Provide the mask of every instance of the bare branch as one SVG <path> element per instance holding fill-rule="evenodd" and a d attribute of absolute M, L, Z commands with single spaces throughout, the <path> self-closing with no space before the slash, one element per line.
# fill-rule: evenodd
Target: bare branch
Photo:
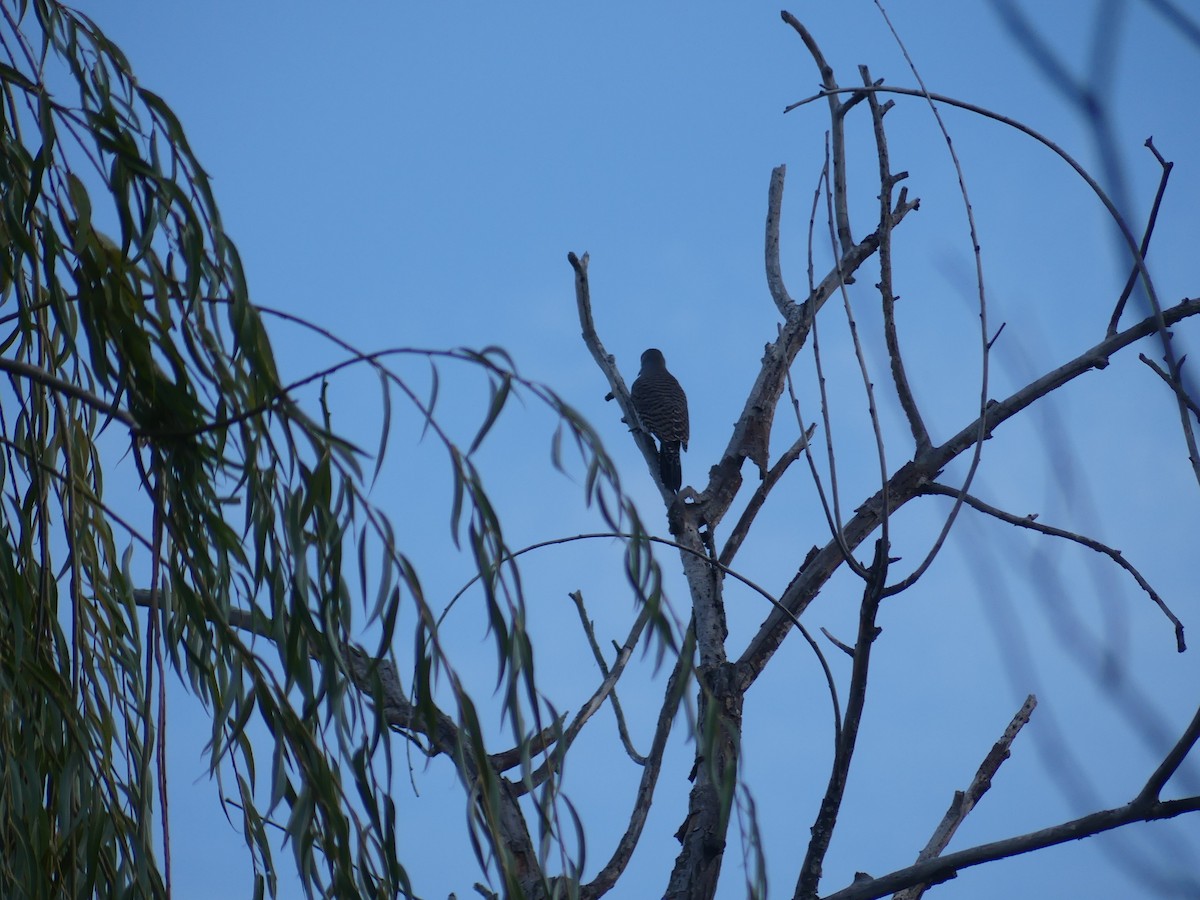
<path fill-rule="evenodd" d="M 604 667 L 602 659 L 603 680 L 591 697 L 585 702 L 568 728 L 563 732 L 554 749 L 525 783 L 513 786 L 516 793 L 523 793 L 545 782 L 552 774 L 560 769 L 563 758 L 583 727 L 615 689 L 615 685 L 622 675 L 643 630 L 649 619 L 650 611 L 648 606 L 643 605 L 625 642 L 620 648 L 611 671 Z M 577 599 L 572 595 L 582 616 L 586 621 L 586 614 L 583 609 L 581 595 Z"/>
<path fill-rule="evenodd" d="M 1138 254 L 1138 244 L 1118 208 L 1093 176 L 1076 160 L 1054 141 L 1039 132 L 1019 121 L 981 106 L 939 93 L 918 89 L 877 84 L 869 87 L 847 88 L 837 88 L 836 93 L 864 94 L 869 92 L 894 94 L 915 97 L 964 110 L 995 121 L 1016 130 L 1040 143 L 1070 166 L 1102 203 L 1120 230 L 1127 246 L 1135 259 L 1139 274 L 1145 281 L 1153 306 L 1158 306 L 1158 299 L 1144 262 Z M 785 113 L 825 97 L 828 92 L 824 91 L 786 106 Z"/>
<path fill-rule="evenodd" d="M 846 644 L 837 638 L 824 627 L 820 629 L 827 639 L 848 656 L 853 658 L 854 654 L 854 648 Z"/>
<path fill-rule="evenodd" d="M 1139 360 L 1146 364 L 1168 384 L 1176 394 L 1181 402 L 1189 408 L 1198 419 L 1200 419 L 1200 405 L 1187 394 L 1183 386 L 1144 354 L 1139 354 Z M 1180 359 L 1180 369 L 1184 363 L 1184 359 Z"/>
<path fill-rule="evenodd" d="M 881 543 L 886 546 L 889 541 L 889 512 L 886 490 L 888 474 L 884 439 L 875 399 L 874 386 L 872 381 L 846 285 L 844 278 L 839 286 L 839 290 L 850 335 L 868 404 L 868 412 L 874 435 L 883 503 L 881 525 Z M 878 231 L 880 254 L 890 250 L 891 228 L 892 222 L 889 209 L 882 218 Z M 833 480 L 834 459 L 831 443 L 829 461 L 831 476 L 831 483 L 837 527 L 840 531 L 841 521 L 839 494 L 836 484 Z M 874 575 L 859 571 L 851 554 L 846 552 L 847 560 L 856 573 L 867 580 Z M 827 434 L 831 433 L 829 419 L 826 414 Z M 814 354 L 816 331 L 814 322 Z"/>
<path fill-rule="evenodd" d="M 809 427 L 773 465 L 755 491 L 727 540 L 718 560 L 724 566 L 729 566 L 749 532 L 749 529 L 771 490 L 790 466 L 808 448 L 810 440 L 816 429 L 815 423 Z"/>
<path fill-rule="evenodd" d="M 628 425 L 666 504 L 672 504 L 676 495 L 662 484 L 659 472 L 658 453 L 653 440 L 641 425 L 627 387 L 616 365 L 615 357 L 605 350 L 595 328 L 590 299 L 590 290 L 587 273 L 589 255 L 585 252 L 581 258 L 571 251 L 567 257 L 575 273 L 575 284 L 578 313 L 584 342 L 609 383 L 611 391 L 606 399 L 616 399 L 622 414 L 622 420 Z"/>
<path fill-rule="evenodd" d="M 1172 390 L 1176 398 L 1184 426 L 1185 441 L 1189 452 L 1189 459 L 1200 481 L 1200 452 L 1197 448 L 1188 412 L 1200 419 L 1200 407 L 1188 392 L 1183 382 L 1182 372 L 1186 357 L 1181 357 L 1176 360 L 1168 359 L 1169 372 L 1165 371 L 1143 354 L 1139 354 L 1139 359 L 1160 376 Z"/>
<path fill-rule="evenodd" d="M 609 669 L 595 637 L 594 629 L 584 607 L 582 591 L 577 590 L 569 595 L 575 603 L 581 622 L 598 666 L 606 680 L 610 673 Z M 620 737 L 628 755 L 637 765 L 644 765 L 647 758 L 636 752 L 629 735 L 623 712 L 614 686 L 611 692 L 611 703 L 617 723 Z M 618 648 L 618 662 L 625 653 L 625 648 Z M 630 642 L 626 641 L 626 646 L 630 646 Z"/>
<path fill-rule="evenodd" d="M 822 900 L 874 900 L 916 884 L 938 884 L 954 878 L 961 869 L 1088 837 L 1136 822 L 1161 820 L 1200 810 L 1200 795 L 1182 799 L 1155 803 L 1148 807 L 1132 803 L 1122 807 L 1100 811 L 1063 823 L 1023 835 L 981 845 L 916 864 L 880 877 L 859 882 L 826 896 Z"/>
<path fill-rule="evenodd" d="M 979 235 L 966 183 L 966 178 L 948 129 L 904 43 L 892 23 L 880 0 L 874 0 L 917 82 L 942 135 L 956 174 L 963 206 L 967 219 L 975 264 L 976 286 L 978 292 L 981 354 L 980 393 L 979 409 L 982 413 L 986 407 L 989 391 L 991 341 L 989 333 L 985 284 Z M 917 581 L 930 566 L 944 544 L 962 506 L 956 502 L 949 512 L 938 536 L 922 561 L 908 576 L 886 590 L 889 595 L 905 590 Z M 963 479 L 963 491 L 969 490 L 981 459 L 983 435 L 981 430 L 966 474 Z M 885 504 L 883 527 L 885 540 L 887 521 Z M 918 455 L 922 451 L 918 437 Z M 882 496 L 886 502 L 886 490 Z"/>
<path fill-rule="evenodd" d="M 1160 792 L 1200 738 L 1200 707 L 1183 734 L 1151 776 L 1132 805 L 1148 805 L 1159 799 Z"/>
<path fill-rule="evenodd" d="M 889 562 L 886 543 L 879 539 L 860 608 L 859 627 L 853 655 L 853 665 L 845 718 L 834 756 L 830 778 L 815 821 L 811 829 L 811 838 L 797 882 L 795 896 L 801 900 L 816 898 L 822 871 L 822 865 L 837 821 L 865 704 L 871 649 L 879 631 L 875 623 Z"/>
<path fill-rule="evenodd" d="M 800 21 L 787 11 L 781 11 L 781 18 L 793 28 L 801 38 L 817 66 L 821 76 L 823 92 L 829 99 L 831 130 L 833 149 L 833 192 L 837 232 L 842 255 L 848 254 L 854 244 L 849 219 L 847 198 L 844 121 L 846 112 L 862 98 L 852 98 L 848 103 L 841 103 L 837 98 L 838 88 L 834 73 L 812 35 Z"/>
<path fill-rule="evenodd" d="M 783 389 L 786 373 L 808 337 L 813 318 L 843 281 L 848 279 L 878 248 L 878 235 L 873 233 L 847 250 L 783 325 L 776 340 L 767 345 L 758 377 L 751 389 L 720 462 L 710 470 L 710 481 L 700 496 L 704 518 L 710 528 L 715 528 L 728 510 L 741 485 L 741 464 L 750 458 L 764 478 L 769 468 L 769 438 L 778 401 Z"/>
<path fill-rule="evenodd" d="M 788 292 L 784 283 L 780 259 L 780 232 L 783 192 L 786 173 L 786 165 L 779 165 L 772 172 L 768 196 L 768 211 L 766 225 L 765 254 L 765 266 L 768 289 L 777 307 L 785 320 L 791 317 L 797 305 Z"/>
<path fill-rule="evenodd" d="M 1003 401 L 989 403 L 983 415 L 966 426 L 946 442 L 904 465 L 888 481 L 888 497 L 892 510 L 897 509 L 922 491 L 948 463 L 977 442 L 982 429 L 985 440 L 1000 425 L 1040 399 L 1088 371 L 1105 368 L 1111 356 L 1125 347 L 1159 331 L 1158 316 L 1151 316 L 1117 334 L 1103 340 L 1068 362 L 1031 382 Z M 790 613 L 799 616 L 842 561 L 842 553 L 836 541 L 831 541 L 802 567 L 779 599 Z M 745 685 L 755 679 L 791 628 L 789 620 L 777 611 L 770 614 L 739 658 L 739 669 Z M 877 493 L 860 506 L 843 531 L 847 545 L 854 549 L 879 526 L 883 498 Z M 1168 326 L 1200 313 L 1200 299 L 1188 299 L 1163 311 L 1162 320 Z"/>
<path fill-rule="evenodd" d="M 925 848 L 918 854 L 917 864 L 939 856 L 948 844 L 966 816 L 971 812 L 982 796 L 991 786 L 992 781 L 1001 765 L 1010 755 L 1010 748 L 1017 735 L 1028 721 L 1037 704 L 1036 696 L 1030 694 L 984 760 L 965 792 L 956 791 L 949 808 Z M 915 885 L 896 894 L 893 900 L 919 900 L 929 885 Z"/>
<path fill-rule="evenodd" d="M 890 106 L 879 103 L 877 95 L 869 93 L 867 97 L 872 119 L 879 164 L 880 194 L 880 279 L 878 286 L 881 296 L 885 339 L 898 400 L 908 420 L 918 455 L 931 447 L 930 438 L 909 385 L 900 350 L 895 321 L 895 296 L 892 283 L 892 263 L 891 232 L 893 224 L 892 190 L 897 182 L 907 175 L 892 175 L 884 121 L 884 116 Z M 868 67 L 860 65 L 860 73 L 865 85 L 873 86 Z"/>
<path fill-rule="evenodd" d="M 1067 539 L 1107 556 L 1132 575 L 1138 584 L 1158 606 L 1174 626 L 1178 652 L 1185 652 L 1184 626 L 1139 571 L 1126 560 L 1121 552 L 1089 537 L 1037 522 L 1034 515 L 1018 516 L 990 505 L 979 499 L 954 488 L 936 483 L 930 483 L 921 490 L 925 494 L 960 497 L 964 503 L 977 510 L 1007 523 L 1043 534 Z"/>
<path fill-rule="evenodd" d="M 1162 169 L 1160 180 L 1140 245 L 1140 253 L 1142 260 L 1146 258 L 1159 211 L 1174 163 L 1164 159 L 1155 147 L 1152 136 L 1146 140 L 1145 146 L 1149 148 L 1159 162 Z M 1138 267 L 1134 265 L 1115 307 L 1107 329 L 1107 334 L 1114 334 L 1117 330 L 1120 318 L 1137 282 L 1140 273 Z"/>

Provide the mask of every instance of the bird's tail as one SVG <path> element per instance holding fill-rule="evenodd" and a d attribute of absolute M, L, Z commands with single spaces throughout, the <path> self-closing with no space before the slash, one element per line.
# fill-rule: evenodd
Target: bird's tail
<path fill-rule="evenodd" d="M 671 490 L 678 492 L 681 486 L 682 480 L 680 449 L 680 442 L 662 441 L 659 454 L 660 476 L 664 485 Z"/>

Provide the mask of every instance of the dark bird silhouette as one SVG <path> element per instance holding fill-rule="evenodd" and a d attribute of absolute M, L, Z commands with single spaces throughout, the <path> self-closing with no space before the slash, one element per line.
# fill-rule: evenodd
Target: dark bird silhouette
<path fill-rule="evenodd" d="M 686 450 L 689 438 L 689 421 L 686 395 L 678 382 L 667 369 L 662 351 L 651 348 L 642 353 L 640 371 L 632 386 L 631 397 L 643 427 L 660 441 L 659 454 L 660 479 L 666 487 L 676 492 L 681 488 L 682 478 L 680 449 Z"/>

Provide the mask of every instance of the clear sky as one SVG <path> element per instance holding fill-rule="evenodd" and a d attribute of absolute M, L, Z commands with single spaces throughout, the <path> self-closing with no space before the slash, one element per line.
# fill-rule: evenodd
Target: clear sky
<path fill-rule="evenodd" d="M 549 384 L 597 426 L 651 527 L 667 534 L 658 498 L 579 333 L 567 251 L 589 252 L 596 327 L 630 381 L 645 347 L 659 346 L 690 397 L 693 441 L 684 459 L 684 482 L 700 485 L 721 453 L 778 319 L 763 277 L 763 231 L 770 169 L 786 162 L 785 275 L 794 296 L 805 294 L 805 232 L 828 125 L 823 102 L 782 114 L 819 83 L 812 61 L 771 3 L 288 4 L 124 2 L 82 4 L 128 55 L 138 78 L 174 107 L 209 174 L 257 302 L 314 320 L 364 349 L 502 345 L 526 376 Z M 988 794 L 950 849 L 1025 832 L 1130 799 L 1200 703 L 1200 648 L 1176 655 L 1170 625 L 1125 572 L 1077 546 L 1012 530 L 964 511 L 946 549 L 916 588 L 885 606 L 856 768 L 826 869 L 825 891 L 908 864 L 1029 692 L 1041 703 Z M 1200 621 L 1196 566 L 1200 505 L 1170 394 L 1133 352 L 1080 380 L 987 442 L 975 493 L 1009 511 L 1089 534 L 1122 550 L 1193 630 Z M 1100 340 L 1128 269 L 1103 206 L 1058 157 L 1009 128 L 945 109 L 978 224 L 992 332 L 1006 323 L 993 360 L 991 396 L 1001 397 Z M 1164 304 L 1198 294 L 1195 240 L 1200 194 L 1200 136 L 1189 90 L 1200 70 L 1200 51 L 1144 2 L 1024 3 L 1051 47 L 1081 79 L 1100 72 L 1132 227 L 1139 235 L 1160 175 L 1145 138 L 1176 164 L 1149 259 Z M 979 397 L 978 310 L 970 238 L 950 158 L 924 101 L 900 98 L 890 115 L 892 164 L 923 204 L 896 236 L 901 342 L 936 443 L 970 422 Z M 790 896 L 830 760 L 830 702 L 810 651 L 794 640 L 747 697 L 744 766 L 764 837 L 772 896 Z M 999 111 L 1045 133 L 1090 168 L 1099 164 L 1091 133 L 1004 28 L 991 4 L 977 0 L 896 0 L 889 11 L 929 89 Z M 1022 896 L 1111 898 L 1200 896 L 1200 818 L 1194 815 L 966 871 L 937 895 L 985 900 Z M 566 592 L 583 590 L 602 643 L 623 639 L 634 614 L 614 544 L 603 542 L 543 551 L 525 566 L 539 670 L 554 705 L 575 710 L 598 681 Z M 239 836 L 224 820 L 199 752 L 208 731 L 197 709 L 179 696 L 171 714 L 172 827 L 177 898 L 247 895 L 250 875 Z M 551 420 L 533 405 L 506 421 L 480 458 L 514 546 L 598 527 L 577 486 L 550 467 Z M 447 466 L 411 417 L 399 417 L 374 498 L 393 518 L 431 597 L 450 597 L 471 571 L 447 539 Z M 446 761 L 411 759 L 415 796 L 402 757 L 394 791 L 404 825 L 400 853 L 423 897 L 470 896 L 477 873 L 463 831 L 466 803 Z M 606 859 L 628 813 L 638 772 L 622 755 L 606 711 L 566 775 L 566 788 L 587 825 L 589 874 Z M 866 0 L 828 0 L 795 6 L 846 86 L 858 83 L 858 63 L 892 86 L 915 81 L 875 6 Z M 879 486 L 866 406 L 838 307 L 822 313 L 843 510 L 851 510 Z M 778 595 L 808 548 L 829 536 L 806 466 L 796 465 L 736 563 L 746 575 Z M 644 841 L 616 897 L 653 897 L 665 884 L 685 807 L 690 745 L 674 740 Z M 381 407 L 370 378 L 349 374 L 330 387 L 335 426 L 367 448 L 376 446 Z M 484 701 L 494 675 L 484 621 L 466 596 L 451 646 Z M 855 235 L 872 230 L 876 189 L 867 117 L 852 121 L 851 190 Z M 893 552 L 903 572 L 923 558 L 947 505 L 929 498 L 896 517 Z M 621 687 L 637 743 L 645 752 L 665 679 L 645 663 Z M 837 577 L 805 615 L 806 624 L 852 639 L 858 585 Z M 270 325 L 285 378 L 298 378 L 341 356 L 282 323 Z M 487 407 L 479 380 L 445 370 L 444 412 L 466 442 Z M 869 273 L 852 290 L 876 385 L 889 382 Z M 735 655 L 769 611 L 759 597 L 729 585 L 730 646 Z M 890 470 L 906 460 L 912 442 L 892 403 L 883 410 Z M 738 827 L 732 829 L 721 898 L 745 897 Z M 806 422 L 819 411 L 810 351 L 794 369 Z M 1087 63 L 1097 17 L 1113 37 L 1098 68 Z M 1200 791 L 1196 760 L 1180 771 L 1167 796 Z M 677 560 L 663 553 L 677 614 L 686 620 Z M 772 450 L 784 449 L 797 428 L 781 408 Z M 1178 351 L 1198 346 L 1195 323 L 1179 328 Z M 834 649 L 833 667 L 844 683 L 850 668 Z M 400 367 L 427 385 L 423 362 Z"/>

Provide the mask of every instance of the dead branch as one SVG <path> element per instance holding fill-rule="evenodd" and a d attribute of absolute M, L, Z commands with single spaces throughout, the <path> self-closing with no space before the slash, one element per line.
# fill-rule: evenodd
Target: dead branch
<path fill-rule="evenodd" d="M 966 791 L 956 791 L 949 808 L 927 844 L 918 855 L 916 862 L 920 863 L 939 856 L 948 844 L 963 821 L 990 787 L 999 768 L 1010 755 L 1010 748 L 1018 733 L 1028 722 L 1037 704 L 1036 697 L 1031 694 L 1027 698 L 999 739 L 984 759 Z M 929 885 L 913 885 L 896 894 L 892 900 L 919 900 Z"/>
<path fill-rule="evenodd" d="M 524 793 L 543 783 L 561 767 L 562 759 L 584 726 L 610 695 L 615 699 L 615 688 L 650 617 L 649 607 L 643 605 L 624 644 L 620 648 L 611 670 L 604 666 L 601 656 L 603 680 L 591 697 L 585 702 L 569 726 L 562 733 L 554 749 L 531 775 L 528 781 L 514 786 L 515 792 Z M 577 600 L 572 594 L 582 617 L 586 621 L 586 613 L 583 609 L 581 594 Z M 585 625 L 594 648 L 595 643 L 589 627 Z"/>
<path fill-rule="evenodd" d="M 845 280 L 839 284 L 839 292 L 868 404 L 868 413 L 874 436 L 883 499 L 880 541 L 886 546 L 889 541 L 889 512 L 886 491 L 888 473 L 884 440 L 876 402 L 873 381 L 870 374 Z M 882 218 L 878 231 L 880 253 L 889 252 L 891 237 L 891 217 L 890 210 Z M 834 501 L 835 520 L 840 530 L 841 518 L 839 492 L 833 477 L 835 457 L 830 443 L 829 463 L 831 476 L 831 491 Z M 852 570 L 867 582 L 874 574 L 862 571 L 850 553 L 845 553 L 846 560 Z M 814 355 L 816 350 L 816 327 L 814 322 Z M 827 434 L 831 434 L 828 416 L 826 415 Z"/>
<path fill-rule="evenodd" d="M 1137 822 L 1147 822 L 1171 818 L 1189 812 L 1200 811 L 1200 795 L 1177 800 L 1157 802 L 1149 805 L 1130 803 L 1125 806 L 1101 811 L 1027 834 L 997 841 L 942 856 L 875 878 L 856 883 L 827 896 L 822 900 L 875 900 L 916 884 L 939 884 L 955 877 L 959 870 L 984 863 L 1014 856 L 1073 840 L 1077 840 Z"/>
<path fill-rule="evenodd" d="M 771 468 L 750 499 L 726 541 L 719 558 L 720 563 L 727 567 L 732 561 L 749 532 L 750 527 L 766 499 L 767 495 L 791 465 L 808 448 L 809 442 L 816 429 L 816 425 L 811 425 L 780 457 Z"/>
<path fill-rule="evenodd" d="M 569 595 L 575 604 L 596 663 L 605 679 L 609 677 L 610 671 L 595 637 L 594 629 L 585 609 L 581 590 L 577 590 Z M 627 727 L 622 709 L 614 687 L 611 692 L 611 703 L 617 723 L 619 735 L 628 755 L 637 765 L 644 765 L 647 759 L 637 752 L 633 746 Z M 618 663 L 627 658 L 624 647 L 620 647 L 617 658 Z M 627 639 L 626 648 L 632 646 Z"/>
<path fill-rule="evenodd" d="M 840 809 L 865 705 L 867 683 L 872 646 L 879 633 L 876 622 L 889 562 L 887 545 L 882 539 L 876 542 L 874 559 L 870 571 L 870 579 L 865 587 L 860 610 L 858 634 L 854 650 L 852 672 L 844 722 L 836 748 L 830 778 L 815 821 L 811 829 L 811 836 L 794 895 L 801 900 L 816 898 L 822 871 L 822 864 L 830 842 Z"/>
<path fill-rule="evenodd" d="M 888 480 L 887 491 L 892 510 L 897 509 L 922 491 L 946 465 L 978 440 L 981 430 L 985 439 L 1000 425 L 1037 401 L 1090 370 L 1104 368 L 1113 354 L 1159 330 L 1157 317 L 1151 316 L 1095 345 L 1071 360 L 1028 384 L 1003 401 L 989 403 L 984 413 L 943 444 L 905 464 Z M 798 617 L 841 563 L 842 553 L 836 541 L 831 541 L 802 567 L 779 599 L 788 612 Z M 787 634 L 791 622 L 779 612 L 772 612 L 746 647 L 738 661 L 740 676 L 746 686 L 754 681 Z M 847 546 L 854 549 L 876 529 L 881 517 L 882 497 L 877 493 L 860 506 L 843 530 Z M 1188 299 L 1162 312 L 1162 320 L 1169 326 L 1200 313 L 1200 299 Z"/>
<path fill-rule="evenodd" d="M 1183 404 L 1200 420 L 1200 405 L 1189 396 L 1179 379 L 1175 379 L 1144 354 L 1139 354 L 1139 359 L 1160 377 L 1172 390 Z M 1185 359 L 1181 358 L 1179 362 L 1181 369 Z"/>
<path fill-rule="evenodd" d="M 1037 522 L 1034 515 L 1018 516 L 990 505 L 972 495 L 966 494 L 954 488 L 934 482 L 926 485 L 922 490 L 923 494 L 961 497 L 963 502 L 977 510 L 1007 523 L 1043 534 L 1067 539 L 1107 556 L 1131 575 L 1174 625 L 1178 652 L 1184 652 L 1186 648 L 1183 625 L 1153 588 L 1135 567 L 1126 560 L 1121 552 L 1089 537 Z"/>
<path fill-rule="evenodd" d="M 979 301 L 980 343 L 982 360 L 980 382 L 980 411 L 985 409 L 989 393 L 991 339 L 988 324 L 988 310 L 979 235 L 963 169 L 949 132 L 937 105 L 932 99 L 921 75 L 880 0 L 874 1 L 920 88 L 941 133 L 955 171 L 964 210 L 967 218 L 975 265 L 976 285 Z M 952 507 L 936 539 L 923 559 L 908 576 L 887 589 L 887 595 L 901 592 L 916 582 L 930 566 L 942 548 L 961 509 L 961 502 L 956 502 Z M 981 457 L 983 436 L 981 432 L 963 481 L 962 491 L 968 490 L 978 469 Z M 885 504 L 882 528 L 886 540 L 887 512 Z M 870 83 L 868 78 L 864 86 L 869 89 L 877 86 Z M 886 490 L 883 495 L 886 502 Z"/>
<path fill-rule="evenodd" d="M 741 485 L 741 464 L 750 458 L 764 478 L 769 468 L 768 443 L 776 407 L 784 386 L 785 374 L 809 335 L 812 319 L 843 281 L 856 271 L 878 248 L 878 234 L 872 233 L 849 249 L 783 325 L 776 340 L 767 345 L 759 374 L 751 389 L 720 462 L 711 470 L 709 483 L 701 494 L 705 519 L 714 528 L 728 510 Z"/>
<path fill-rule="evenodd" d="M 838 236 L 842 254 L 847 253 L 854 242 L 849 221 L 846 181 L 844 120 L 846 114 L 861 98 L 853 98 L 845 104 L 837 99 L 837 85 L 832 67 L 828 63 L 812 35 L 793 15 L 786 11 L 781 11 L 781 18 L 798 33 L 815 62 L 820 73 L 824 93 L 829 97 L 830 117 L 834 159 L 833 180 L 833 192 Z"/>
<path fill-rule="evenodd" d="M 1151 776 L 1135 800 L 1133 805 L 1148 805 L 1158 800 L 1162 789 L 1190 752 L 1200 738 L 1200 707 L 1183 734 Z"/>
<path fill-rule="evenodd" d="M 1152 136 L 1146 140 L 1145 144 L 1155 156 L 1162 170 L 1160 180 L 1139 248 L 1141 257 L 1144 261 L 1148 253 L 1150 242 L 1167 185 L 1174 163 L 1164 159 L 1155 147 Z M 1138 267 L 1134 266 L 1116 304 L 1106 333 L 1110 335 L 1115 333 L 1127 301 L 1131 295 L 1136 284 L 1140 273 Z"/>
<path fill-rule="evenodd" d="M 659 470 L 658 453 L 653 440 L 641 425 L 628 390 L 617 366 L 615 357 L 605 350 L 596 330 L 592 312 L 587 272 L 589 256 L 586 252 L 580 257 L 569 251 L 568 260 L 574 271 L 577 308 L 584 342 L 610 385 L 610 392 L 605 399 L 616 399 L 622 414 L 622 419 L 629 427 L 650 471 L 656 474 Z M 669 504 L 675 500 L 675 493 L 667 489 L 656 476 L 656 482 L 659 486 L 665 503 Z"/>
<path fill-rule="evenodd" d="M 786 165 L 779 165 L 772 172 L 768 195 L 768 210 L 766 224 L 765 253 L 765 266 L 768 289 L 778 309 L 785 320 L 793 314 L 797 305 L 788 292 L 783 279 L 780 257 L 780 229 L 782 213 L 782 202 L 786 169 Z"/>
<path fill-rule="evenodd" d="M 1198 449 L 1190 413 L 1200 418 L 1200 409 L 1184 384 L 1183 367 L 1186 357 L 1175 357 L 1173 351 L 1166 354 L 1167 369 L 1165 372 L 1142 353 L 1138 357 L 1162 378 L 1172 390 L 1178 407 L 1188 452 L 1188 457 L 1198 482 L 1200 482 L 1200 449 Z M 1163 338 L 1169 349 L 1170 334 L 1164 331 Z"/>
<path fill-rule="evenodd" d="M 879 167 L 880 193 L 880 280 L 877 286 L 881 296 L 885 339 L 896 393 L 909 424 L 918 454 L 930 448 L 931 442 L 908 381 L 900 350 L 895 321 L 895 295 L 893 289 L 891 234 L 895 216 L 892 201 L 892 192 L 896 184 L 907 176 L 906 172 L 893 175 L 891 171 L 890 159 L 883 117 L 893 105 L 893 100 L 881 105 L 875 93 L 868 93 L 867 98 L 872 118 Z M 860 65 L 860 74 L 866 87 L 878 84 L 871 80 L 868 68 Z M 902 192 L 900 205 L 907 203 L 906 195 Z M 912 201 L 915 209 L 918 201 Z"/>

